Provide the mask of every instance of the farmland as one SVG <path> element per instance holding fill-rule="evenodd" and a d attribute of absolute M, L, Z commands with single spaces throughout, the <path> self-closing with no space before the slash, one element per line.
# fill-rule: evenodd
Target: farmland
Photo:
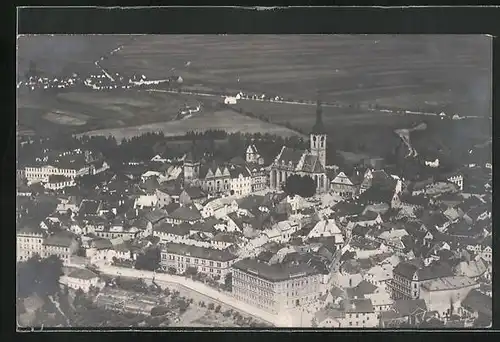
<path fill-rule="evenodd" d="M 57 76 L 68 72 L 99 73 L 93 62 L 105 56 L 99 63 L 111 73 L 143 75 L 151 79 L 162 79 L 171 75 L 182 76 L 184 90 L 196 92 L 224 91 L 230 93 L 239 91 L 280 96 L 286 99 L 315 100 L 319 90 L 324 101 L 342 103 L 342 108 L 324 106 L 324 120 L 332 142 L 340 148 L 354 136 L 375 153 L 383 153 L 400 140 L 392 130 L 411 127 L 423 119 L 414 115 L 397 115 L 375 110 L 370 111 L 362 106 L 376 105 L 405 110 L 456 113 L 462 116 L 491 116 L 491 39 L 485 36 L 459 35 L 436 36 L 426 35 L 403 36 L 393 35 L 239 35 L 97 36 L 37 36 L 20 38 L 18 43 L 19 63 L 18 74 L 22 75 L 30 61 L 35 61 L 37 69 L 48 75 Z M 187 131 L 213 128 L 247 132 L 264 131 L 290 135 L 291 131 L 273 124 L 287 124 L 308 132 L 314 121 L 314 106 L 240 100 L 233 108 L 252 113 L 252 117 L 221 111 L 215 105 L 221 98 L 166 93 L 122 90 L 106 92 L 74 91 L 67 93 L 37 95 L 35 91 L 19 97 L 19 128 L 49 134 L 60 131 L 105 135 L 112 134 L 119 138 L 151 131 L 162 131 L 167 135 L 179 135 Z M 454 144 L 470 135 L 482 135 L 485 141 L 490 131 L 481 130 L 472 132 L 476 124 L 468 125 L 469 120 L 444 124 L 437 118 L 424 117 L 429 127 L 423 140 L 450 148 L 446 140 L 453 140 Z M 204 107 L 202 113 L 186 120 L 173 121 L 181 106 L 198 104 Z M 110 52 L 119 46 L 123 47 L 110 56 Z M 265 118 L 267 122 L 259 122 L 259 118 Z"/>
<path fill-rule="evenodd" d="M 224 130 L 231 133 L 234 132 L 253 133 L 258 132 L 267 132 L 285 136 L 298 134 L 286 128 L 268 123 L 241 115 L 229 110 L 216 111 L 202 112 L 201 114 L 181 120 L 161 122 L 135 126 L 97 130 L 84 133 L 86 135 L 98 135 L 107 136 L 112 135 L 118 140 L 135 136 L 149 132 L 163 132 L 165 136 L 176 136 L 183 135 L 189 131 Z"/>

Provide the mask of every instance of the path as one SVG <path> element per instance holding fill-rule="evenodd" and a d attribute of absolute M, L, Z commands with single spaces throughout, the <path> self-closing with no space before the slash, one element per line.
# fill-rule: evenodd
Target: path
<path fill-rule="evenodd" d="M 169 283 L 175 283 L 211 298 L 235 309 L 277 326 L 285 327 L 290 326 L 288 321 L 283 321 L 280 316 L 272 314 L 254 307 L 238 300 L 227 294 L 216 290 L 202 283 L 196 282 L 190 279 L 184 277 L 162 273 L 157 273 L 154 275 L 156 283 L 160 284 L 164 282 Z M 106 274 L 112 275 L 146 279 L 153 279 L 153 272 L 134 269 L 115 267 L 117 266 L 100 265 L 99 270 Z"/>
<path fill-rule="evenodd" d="M 65 319 L 68 326 L 71 326 L 70 320 L 69 319 L 63 311 L 61 310 L 59 302 L 55 301 L 52 296 L 48 296 L 48 297 L 52 303 L 53 303 L 60 313 Z"/>

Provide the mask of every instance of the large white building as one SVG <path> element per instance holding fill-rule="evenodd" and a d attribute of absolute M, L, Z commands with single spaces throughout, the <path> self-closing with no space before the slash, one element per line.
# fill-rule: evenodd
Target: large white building
<path fill-rule="evenodd" d="M 46 236 L 45 232 L 41 229 L 37 227 L 33 228 L 26 227 L 19 230 L 16 235 L 17 239 L 16 244 L 16 249 L 17 261 L 25 261 L 36 254 L 43 258 L 43 242 Z"/>
<path fill-rule="evenodd" d="M 226 275 L 230 270 L 232 264 L 236 261 L 237 257 L 228 251 L 194 246 L 178 243 L 167 243 L 161 253 L 161 259 L 160 264 L 162 269 L 167 272 L 170 268 L 174 268 L 177 273 L 183 273 L 189 268 L 195 268 L 197 272 L 204 273 L 213 277 L 220 277 L 220 281 L 224 281 Z"/>
<path fill-rule="evenodd" d="M 261 309 L 276 314 L 290 308 L 298 307 L 306 304 L 314 302 L 319 298 L 321 289 L 320 284 L 322 276 L 317 270 L 306 264 L 291 265 L 275 264 L 269 264 L 253 259 L 243 259 L 233 264 L 232 269 L 232 288 L 233 296 L 237 299 Z"/>

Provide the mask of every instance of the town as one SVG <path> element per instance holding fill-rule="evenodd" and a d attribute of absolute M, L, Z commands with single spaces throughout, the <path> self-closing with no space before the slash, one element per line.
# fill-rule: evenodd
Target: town
<path fill-rule="evenodd" d="M 224 132 L 191 133 L 187 145 L 152 133 L 117 144 L 111 137 L 24 137 L 19 139 L 16 198 L 18 285 L 17 309 L 19 326 L 165 326 L 369 328 L 436 328 L 491 327 L 492 313 L 492 162 L 490 152 L 485 158 L 479 147 L 467 146 L 467 156 L 455 170 L 441 169 L 440 160 L 423 160 L 405 139 L 401 144 L 401 163 L 412 163 L 410 168 L 394 165 L 379 157 L 352 158 L 353 153 L 329 150 L 329 133 L 323 123 L 322 102 L 318 100 L 308 139 L 283 138 L 269 134 L 228 134 Z M 221 105 L 229 105 L 237 100 L 226 97 Z M 152 155 L 152 146 L 161 147 Z"/>

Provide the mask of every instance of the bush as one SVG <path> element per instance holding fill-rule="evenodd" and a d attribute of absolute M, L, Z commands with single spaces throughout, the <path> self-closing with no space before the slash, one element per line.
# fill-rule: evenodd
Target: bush
<path fill-rule="evenodd" d="M 151 316 L 162 316 L 166 314 L 170 311 L 167 307 L 163 306 L 156 306 L 151 309 Z"/>
<path fill-rule="evenodd" d="M 218 305 L 216 306 L 214 311 L 217 313 L 219 313 L 221 309 L 221 307 L 222 306 Z"/>
<path fill-rule="evenodd" d="M 214 310 L 215 305 L 213 303 L 209 303 L 208 305 L 208 309 L 210 310 Z"/>
<path fill-rule="evenodd" d="M 223 316 L 226 317 L 230 317 L 231 315 L 231 310 L 227 310 L 223 312 Z"/>
<path fill-rule="evenodd" d="M 168 269 L 168 273 L 171 274 L 176 274 L 177 272 L 176 268 L 172 267 L 169 267 Z"/>

